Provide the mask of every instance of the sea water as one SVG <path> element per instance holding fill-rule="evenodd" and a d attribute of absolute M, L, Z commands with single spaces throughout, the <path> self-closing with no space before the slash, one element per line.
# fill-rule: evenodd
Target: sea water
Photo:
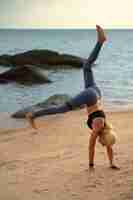
<path fill-rule="evenodd" d="M 129 109 L 133 109 L 133 38 L 133 30 L 105 30 L 107 35 L 107 41 L 104 45 L 96 62 L 96 64 L 93 70 L 96 81 L 102 92 L 104 104 L 107 110 L 115 111 Z M 96 34 L 95 30 L 81 29 L 57 29 L 59 30 L 51 29 L 36 30 L 8 29 L 0 29 L 0 55 L 4 54 L 8 54 L 12 55 L 34 49 L 47 49 L 83 57 L 87 59 L 96 42 Z M 15 83 L 0 85 L 0 112 L 9 112 L 11 113 L 23 108 L 37 103 L 43 101 L 53 94 L 66 94 L 73 96 L 80 92 L 84 87 L 82 69 L 70 69 L 66 70 L 62 69 L 63 70 L 53 70 L 47 71 L 48 76 L 53 82 L 49 84 L 26 86 Z M 0 73 L 10 69 L 4 66 L 0 66 Z"/>

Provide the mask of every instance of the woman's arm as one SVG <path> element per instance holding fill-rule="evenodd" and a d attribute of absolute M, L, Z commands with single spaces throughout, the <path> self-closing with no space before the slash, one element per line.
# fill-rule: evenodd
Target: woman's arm
<path fill-rule="evenodd" d="M 111 169 L 112 168 L 113 169 L 118 169 L 116 170 L 121 169 L 115 165 L 114 162 L 114 155 L 113 148 L 111 146 L 107 146 L 106 148 L 109 161 Z"/>
<path fill-rule="evenodd" d="M 89 166 L 92 167 L 94 166 L 94 162 L 95 150 L 97 135 L 98 136 L 96 132 L 94 131 L 93 130 L 89 139 L 89 144 L 88 148 L 89 152 Z"/>

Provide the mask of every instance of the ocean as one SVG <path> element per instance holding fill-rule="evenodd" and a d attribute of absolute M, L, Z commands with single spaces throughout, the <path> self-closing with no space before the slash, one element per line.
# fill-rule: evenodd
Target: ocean
<path fill-rule="evenodd" d="M 133 109 L 133 30 L 105 30 L 108 40 L 104 45 L 94 68 L 94 73 L 96 81 L 102 92 L 104 105 L 106 110 L 119 111 Z M 94 46 L 96 41 L 96 34 L 95 30 L 81 29 L 57 29 L 59 30 L 52 29 L 32 30 L 0 29 L 0 55 L 5 54 L 11 54 L 11 55 L 34 49 L 48 49 L 58 51 L 61 53 L 65 53 L 79 56 L 87 58 Z M 40 85 L 26 86 L 15 83 L 0 85 L 0 112 L 7 112 L 12 113 L 18 110 L 45 100 L 50 96 L 54 94 L 68 94 L 73 96 L 80 92 L 84 87 L 82 69 L 69 69 L 67 70 L 47 71 L 49 77 L 54 83 Z M 9 69 L 9 68 L 0 65 L 0 73 Z"/>

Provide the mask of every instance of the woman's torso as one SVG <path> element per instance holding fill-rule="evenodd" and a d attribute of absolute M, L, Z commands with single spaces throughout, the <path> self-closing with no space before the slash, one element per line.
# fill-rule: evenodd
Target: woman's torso
<path fill-rule="evenodd" d="M 98 100 L 96 104 L 92 106 L 88 106 L 90 107 L 86 106 L 87 110 L 87 114 L 89 115 L 94 112 L 100 110 L 104 109 L 101 107 L 103 107 L 102 104 L 101 100 Z"/>

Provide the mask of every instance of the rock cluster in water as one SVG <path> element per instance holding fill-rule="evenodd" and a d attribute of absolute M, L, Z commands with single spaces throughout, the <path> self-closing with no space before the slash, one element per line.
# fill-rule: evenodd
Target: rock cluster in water
<path fill-rule="evenodd" d="M 48 50 L 42 49 L 40 50 L 35 50 L 27 51 L 23 53 L 16 54 L 11 56 L 12 55 L 1 55 L 0 58 L 0 65 L 13 66 L 23 66 L 28 64 L 33 65 L 51 65 L 47 68 L 53 68 L 53 64 L 54 66 L 59 65 L 69 65 L 75 67 L 81 67 L 83 61 L 81 57 L 71 55 L 67 54 L 61 54 L 55 51 Z"/>
<path fill-rule="evenodd" d="M 35 84 L 40 84 L 49 83 L 51 82 L 45 73 L 45 70 L 54 69 L 63 69 L 78 68 L 82 67 L 84 59 L 80 57 L 66 54 L 61 54 L 55 51 L 45 50 L 33 50 L 22 53 L 21 53 L 14 55 L 1 55 L 0 58 L 0 65 L 10 67 L 10 69 L 0 74 L 0 84 L 4 84 L 12 82 L 16 82 L 20 84 L 26 84 L 30 85 Z M 57 105 L 59 105 L 69 100 L 71 98 L 67 95 L 55 95 L 50 97 L 44 102 L 38 104 L 27 107 L 25 109 L 17 111 L 16 113 L 12 114 L 12 117 L 17 118 L 23 118 L 27 112 L 34 112 L 50 106 Z"/>
<path fill-rule="evenodd" d="M 27 82 L 31 84 L 33 84 L 40 83 L 38 84 L 50 82 L 50 80 L 42 73 L 41 72 L 40 68 L 44 70 L 62 68 L 73 68 L 71 67 L 79 68 L 82 66 L 83 62 L 83 58 L 78 57 L 76 56 L 65 54 L 61 54 L 55 51 L 45 50 L 41 49 L 43 50 L 33 50 L 13 55 L 1 55 L 0 58 L 0 65 L 11 67 L 13 67 L 11 69 L 5 72 L 0 74 L 0 83 L 8 83 L 12 81 L 14 81 L 20 83 L 27 84 Z"/>

